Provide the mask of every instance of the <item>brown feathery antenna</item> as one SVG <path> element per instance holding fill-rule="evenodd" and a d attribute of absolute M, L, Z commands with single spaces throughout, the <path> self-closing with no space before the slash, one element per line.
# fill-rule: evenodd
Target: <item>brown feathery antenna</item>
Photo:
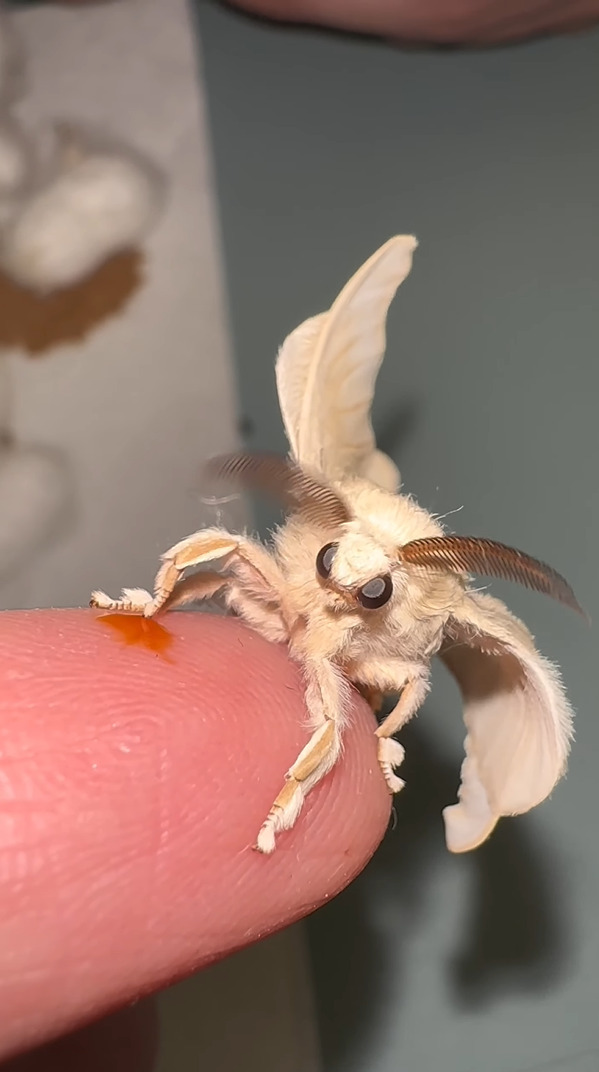
<path fill-rule="evenodd" d="M 271 453 L 233 453 L 212 458 L 205 467 L 207 474 L 277 498 L 290 513 L 299 513 L 308 521 L 325 528 L 338 526 L 350 520 L 352 516 L 346 503 L 325 483 L 307 473 L 290 459 Z"/>
<path fill-rule="evenodd" d="M 558 572 L 546 564 L 518 550 L 498 542 L 483 538 L 454 535 L 415 539 L 399 549 L 402 561 L 421 567 L 459 572 L 473 572 L 512 581 L 548 595 L 575 610 L 588 620 L 588 616 L 578 602 L 570 585 Z"/>

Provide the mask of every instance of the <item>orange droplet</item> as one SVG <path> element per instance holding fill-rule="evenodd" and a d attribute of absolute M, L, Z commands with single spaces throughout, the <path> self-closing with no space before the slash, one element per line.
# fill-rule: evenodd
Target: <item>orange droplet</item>
<path fill-rule="evenodd" d="M 155 620 L 138 615 L 132 615 L 116 613 L 112 613 L 99 616 L 98 620 L 116 632 L 126 646 L 140 645 L 157 654 L 164 655 L 173 642 L 173 635 L 162 625 Z"/>

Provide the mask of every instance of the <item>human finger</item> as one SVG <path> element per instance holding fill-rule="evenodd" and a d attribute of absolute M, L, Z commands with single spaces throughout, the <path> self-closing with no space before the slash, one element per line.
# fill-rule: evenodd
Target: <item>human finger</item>
<path fill-rule="evenodd" d="M 294 830 L 280 836 L 273 857 L 260 856 L 252 847 L 260 825 L 281 785 L 282 777 L 308 737 L 299 669 L 281 647 L 270 644 L 235 619 L 183 613 L 165 615 L 163 623 L 85 611 L 37 611 L 0 614 L 0 989 L 0 1055 L 50 1038 L 184 975 L 303 916 L 344 887 L 363 867 L 385 830 L 391 804 L 377 764 L 372 715 L 357 697 L 341 763 L 311 794 Z"/>

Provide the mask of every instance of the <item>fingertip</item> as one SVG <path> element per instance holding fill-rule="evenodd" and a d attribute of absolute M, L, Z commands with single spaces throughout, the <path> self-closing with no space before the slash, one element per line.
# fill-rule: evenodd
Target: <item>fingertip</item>
<path fill-rule="evenodd" d="M 3 862 L 1 887 L 0 961 L 11 967 L 3 1005 L 7 1052 L 24 1037 L 41 1039 L 184 975 L 303 916 L 341 890 L 363 867 L 386 830 L 391 802 L 377 765 L 373 718 L 365 703 L 356 696 L 341 762 L 310 795 L 294 829 L 281 835 L 271 857 L 256 852 L 252 845 L 287 770 L 309 737 L 300 671 L 282 647 L 273 646 L 236 620 L 178 612 L 168 615 L 159 623 L 82 611 L 43 611 L 0 614 L 0 676 L 2 680 L 0 746 L 5 757 L 9 800 L 0 819 Z"/>

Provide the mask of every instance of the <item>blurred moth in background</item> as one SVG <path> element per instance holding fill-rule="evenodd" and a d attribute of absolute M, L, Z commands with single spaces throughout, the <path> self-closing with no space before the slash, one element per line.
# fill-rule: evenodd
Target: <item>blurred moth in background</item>
<path fill-rule="evenodd" d="M 217 527 L 200 530 L 164 553 L 153 593 L 125 588 L 119 601 L 94 591 L 92 606 L 150 615 L 222 592 L 226 605 L 272 642 L 287 642 L 291 656 L 302 665 L 312 735 L 290 769 L 256 840 L 262 853 L 274 851 L 276 834 L 294 826 L 307 793 L 329 772 L 339 758 L 350 706 L 351 686 L 357 686 L 377 709 L 386 694 L 400 695 L 396 705 L 376 730 L 379 765 L 392 794 L 404 785 L 396 773 L 405 753 L 395 736 L 421 705 L 428 691 L 431 659 L 438 654 L 457 679 L 463 698 L 467 733 L 458 802 L 444 809 L 447 845 L 453 853 L 474 849 L 488 837 L 500 817 L 526 812 L 548 796 L 565 769 L 572 733 L 572 715 L 557 668 L 540 655 L 528 630 L 498 599 L 474 590 L 469 574 L 510 578 L 581 610 L 568 583 L 548 566 L 519 551 L 487 539 L 446 534 L 436 519 L 400 491 L 400 476 L 392 460 L 376 448 L 370 415 L 375 383 L 385 350 L 387 311 L 394 294 L 411 269 L 416 239 L 397 235 L 380 248 L 350 280 L 329 310 L 302 323 L 282 344 L 276 363 L 278 393 L 291 456 L 236 454 L 210 461 L 207 471 L 239 486 L 274 494 L 285 506 L 286 520 L 273 534 L 272 548 Z M 218 567 L 182 577 L 186 569 L 211 563 Z"/>

